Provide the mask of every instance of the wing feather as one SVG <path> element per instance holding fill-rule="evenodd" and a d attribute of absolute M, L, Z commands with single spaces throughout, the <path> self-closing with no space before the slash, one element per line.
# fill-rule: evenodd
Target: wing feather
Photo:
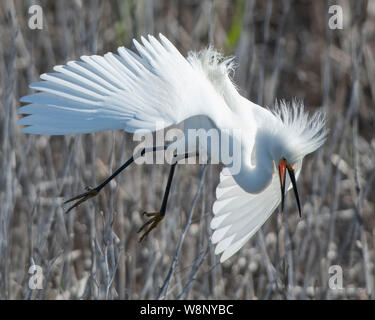
<path fill-rule="evenodd" d="M 229 109 L 222 94 L 216 91 L 215 85 L 197 65 L 197 61 L 187 61 L 169 40 L 160 34 L 160 41 L 151 36 L 146 39 L 142 37 L 140 42 L 133 41 L 139 55 L 123 47 L 118 48 L 118 54 L 108 53 L 103 56 L 95 55 L 81 57 L 81 61 L 70 61 L 66 65 L 54 66 L 54 72 L 41 75 L 41 81 L 33 83 L 29 86 L 39 92 L 20 98 L 21 102 L 31 103 L 19 109 L 19 113 L 29 115 L 19 121 L 19 124 L 28 125 L 21 130 L 26 133 L 47 134 L 63 134 L 84 133 L 115 129 L 123 129 L 129 132 L 133 132 L 139 129 L 154 130 L 162 125 L 166 127 L 197 115 L 206 115 L 216 122 L 216 117 L 225 117 L 220 110 Z"/>
<path fill-rule="evenodd" d="M 217 200 L 214 204 L 213 209 L 214 217 L 211 222 L 211 227 L 214 231 L 211 240 L 216 245 L 215 254 L 222 254 L 220 260 L 222 262 L 228 259 L 235 253 L 254 235 L 270 216 L 279 204 L 281 200 L 279 181 L 277 173 L 275 172 L 269 185 L 264 191 L 258 194 L 247 193 L 238 185 L 230 174 L 228 169 L 224 168 L 220 175 L 220 182 L 216 191 Z"/>

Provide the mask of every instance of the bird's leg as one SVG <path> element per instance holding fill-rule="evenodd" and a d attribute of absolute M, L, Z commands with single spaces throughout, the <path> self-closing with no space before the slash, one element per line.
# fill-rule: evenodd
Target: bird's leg
<path fill-rule="evenodd" d="M 128 160 L 120 167 L 109 177 L 100 184 L 94 188 L 90 187 L 85 188 L 87 191 L 76 196 L 64 202 L 64 204 L 78 200 L 65 212 L 67 213 L 87 200 L 96 196 L 100 192 L 102 188 L 106 185 L 113 179 L 122 171 L 135 161 L 139 156 L 143 156 L 145 153 L 150 151 L 155 152 L 159 150 L 163 150 L 167 149 L 167 146 L 144 148 L 141 152 L 136 155 L 134 155 Z"/>
<path fill-rule="evenodd" d="M 89 186 L 85 188 L 87 191 L 72 198 L 71 198 L 64 202 L 64 204 L 77 200 L 79 200 L 70 207 L 69 206 L 68 210 L 65 212 L 68 213 L 74 208 L 78 206 L 85 201 L 91 198 L 96 196 L 99 193 L 100 189 L 98 191 L 97 186 L 95 189 Z"/>
<path fill-rule="evenodd" d="M 163 220 L 165 216 L 168 198 L 170 191 L 174 173 L 177 162 L 176 162 L 171 165 L 171 167 L 170 172 L 168 178 L 166 189 L 163 198 L 162 204 L 159 212 L 154 212 L 150 213 L 144 212 L 143 214 L 151 218 L 147 221 L 144 224 L 138 231 L 138 233 L 139 233 L 144 230 L 149 224 L 150 226 L 149 227 L 144 233 L 139 240 L 139 242 L 140 242 L 146 238 L 151 231 L 157 227 L 159 223 Z"/>
<path fill-rule="evenodd" d="M 139 242 L 143 241 L 153 229 L 155 229 L 158 225 L 164 218 L 165 216 L 168 198 L 170 191 L 173 178 L 176 166 L 178 161 L 183 158 L 186 158 L 192 155 L 191 153 L 187 153 L 179 157 L 175 156 L 173 160 L 168 178 L 167 184 L 163 198 L 161 208 L 159 212 L 153 212 L 149 213 L 145 212 L 143 214 L 151 218 L 147 221 L 144 224 L 138 231 L 139 233 L 144 230 L 148 225 L 149 227 L 144 233 L 139 240 Z"/>

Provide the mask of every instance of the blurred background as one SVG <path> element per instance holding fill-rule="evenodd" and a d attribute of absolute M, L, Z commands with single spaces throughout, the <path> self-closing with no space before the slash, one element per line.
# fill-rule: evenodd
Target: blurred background
<path fill-rule="evenodd" d="M 375 227 L 375 136 L 375 1 L 325 0 L 230 0 L 204 1 L 99 0 L 39 1 L 4 0 L 0 5 L 0 299 L 374 299 Z M 256 103 L 271 107 L 277 99 L 302 99 L 310 112 L 322 108 L 327 112 L 330 134 L 324 147 L 306 158 L 299 183 L 303 212 L 301 220 L 289 193 L 284 214 L 275 212 L 262 229 L 232 258 L 221 265 L 209 240 L 211 233 L 209 226 L 220 167 L 208 166 L 204 171 L 200 165 L 178 166 L 165 221 L 140 245 L 137 231 L 144 222 L 143 211 L 157 211 L 160 206 L 169 170 L 168 166 L 135 165 L 121 174 L 95 198 L 68 214 L 64 213 L 63 201 L 83 191 L 87 185 L 95 186 L 131 156 L 134 145 L 131 135 L 121 132 L 107 132 L 76 136 L 35 136 L 22 134 L 17 123 L 21 96 L 31 93 L 28 84 L 39 79 L 40 74 L 51 70 L 54 65 L 77 59 L 82 55 L 103 54 L 123 46 L 134 49 L 131 39 L 161 32 L 185 55 L 191 50 L 199 50 L 211 44 L 225 55 L 234 55 L 238 66 L 232 78 L 242 94 Z M 29 7 L 39 4 L 43 10 L 43 29 L 29 29 Z M 329 11 L 330 5 L 340 5 L 343 15 L 342 29 L 330 29 L 328 23 L 332 15 Z M 40 266 L 43 275 L 42 288 L 32 290 L 33 279 L 29 269 L 34 264 Z M 340 269 L 343 281 L 340 288 Z"/>

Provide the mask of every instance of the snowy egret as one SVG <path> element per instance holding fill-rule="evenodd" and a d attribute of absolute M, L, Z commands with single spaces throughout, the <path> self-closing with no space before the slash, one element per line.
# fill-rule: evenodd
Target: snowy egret
<path fill-rule="evenodd" d="M 216 129 L 222 137 L 226 135 L 232 145 L 240 140 L 241 168 L 235 173 L 227 166 L 220 172 L 220 182 L 216 190 L 217 199 L 213 206 L 214 217 L 210 225 L 214 231 L 211 240 L 216 245 L 215 254 L 221 254 L 220 262 L 229 258 L 242 247 L 267 220 L 280 203 L 283 209 L 285 190 L 294 189 L 299 215 L 301 210 L 296 181 L 300 173 L 304 156 L 316 150 L 324 143 L 326 135 L 324 114 L 319 111 L 310 117 L 305 113 L 302 102 L 278 103 L 273 110 L 266 109 L 241 96 L 232 82 L 229 74 L 234 68 L 233 59 L 223 57 L 211 47 L 199 52 L 193 52 L 185 59 L 170 41 L 160 33 L 158 40 L 152 36 L 141 38 L 142 44 L 134 40 L 138 54 L 123 47 L 118 48 L 118 54 L 108 53 L 103 56 L 82 56 L 80 61 L 70 61 L 66 65 L 53 67 L 55 72 L 41 75 L 42 82 L 31 83 L 30 88 L 40 91 L 20 99 L 29 104 L 20 108 L 18 113 L 29 115 L 19 120 L 19 124 L 24 125 L 23 132 L 35 134 L 62 135 L 121 129 L 131 133 L 139 129 L 155 131 L 155 122 L 163 122 L 165 127 L 180 123 L 184 124 L 186 129 Z M 170 188 L 177 161 L 204 151 L 199 144 L 192 153 L 175 154 L 160 211 L 147 214 L 150 218 L 139 231 L 147 229 L 141 239 L 145 238 L 159 223 L 165 215 Z M 105 185 L 140 156 L 146 153 L 168 148 L 165 146 L 154 146 L 143 150 L 133 156 L 102 183 L 67 201 L 76 201 L 68 211 L 90 198 L 96 196 Z M 173 144 L 183 144 L 189 147 L 191 142 L 186 139 L 181 139 Z M 235 136 L 225 129 L 240 129 L 240 136 Z"/>

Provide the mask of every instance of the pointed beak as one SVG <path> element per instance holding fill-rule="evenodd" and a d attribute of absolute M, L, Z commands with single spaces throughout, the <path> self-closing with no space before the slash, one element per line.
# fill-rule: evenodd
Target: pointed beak
<path fill-rule="evenodd" d="M 281 190 L 281 212 L 283 212 L 284 206 L 285 192 L 286 168 L 286 164 L 284 160 L 280 160 L 279 163 L 278 169 L 279 171 L 279 175 Z"/>
<path fill-rule="evenodd" d="M 294 171 L 294 167 L 287 166 L 287 168 L 292 184 L 293 188 L 297 203 L 299 214 L 300 218 L 301 216 L 301 209 L 299 197 L 296 181 Z"/>
<path fill-rule="evenodd" d="M 292 184 L 297 203 L 298 211 L 299 211 L 299 215 L 301 218 L 301 209 L 299 197 L 296 180 L 295 177 L 294 166 L 290 166 L 286 161 L 285 159 L 281 159 L 279 162 L 279 174 L 281 189 L 281 210 L 283 213 L 285 194 L 285 183 L 286 171 L 287 169 Z"/>

